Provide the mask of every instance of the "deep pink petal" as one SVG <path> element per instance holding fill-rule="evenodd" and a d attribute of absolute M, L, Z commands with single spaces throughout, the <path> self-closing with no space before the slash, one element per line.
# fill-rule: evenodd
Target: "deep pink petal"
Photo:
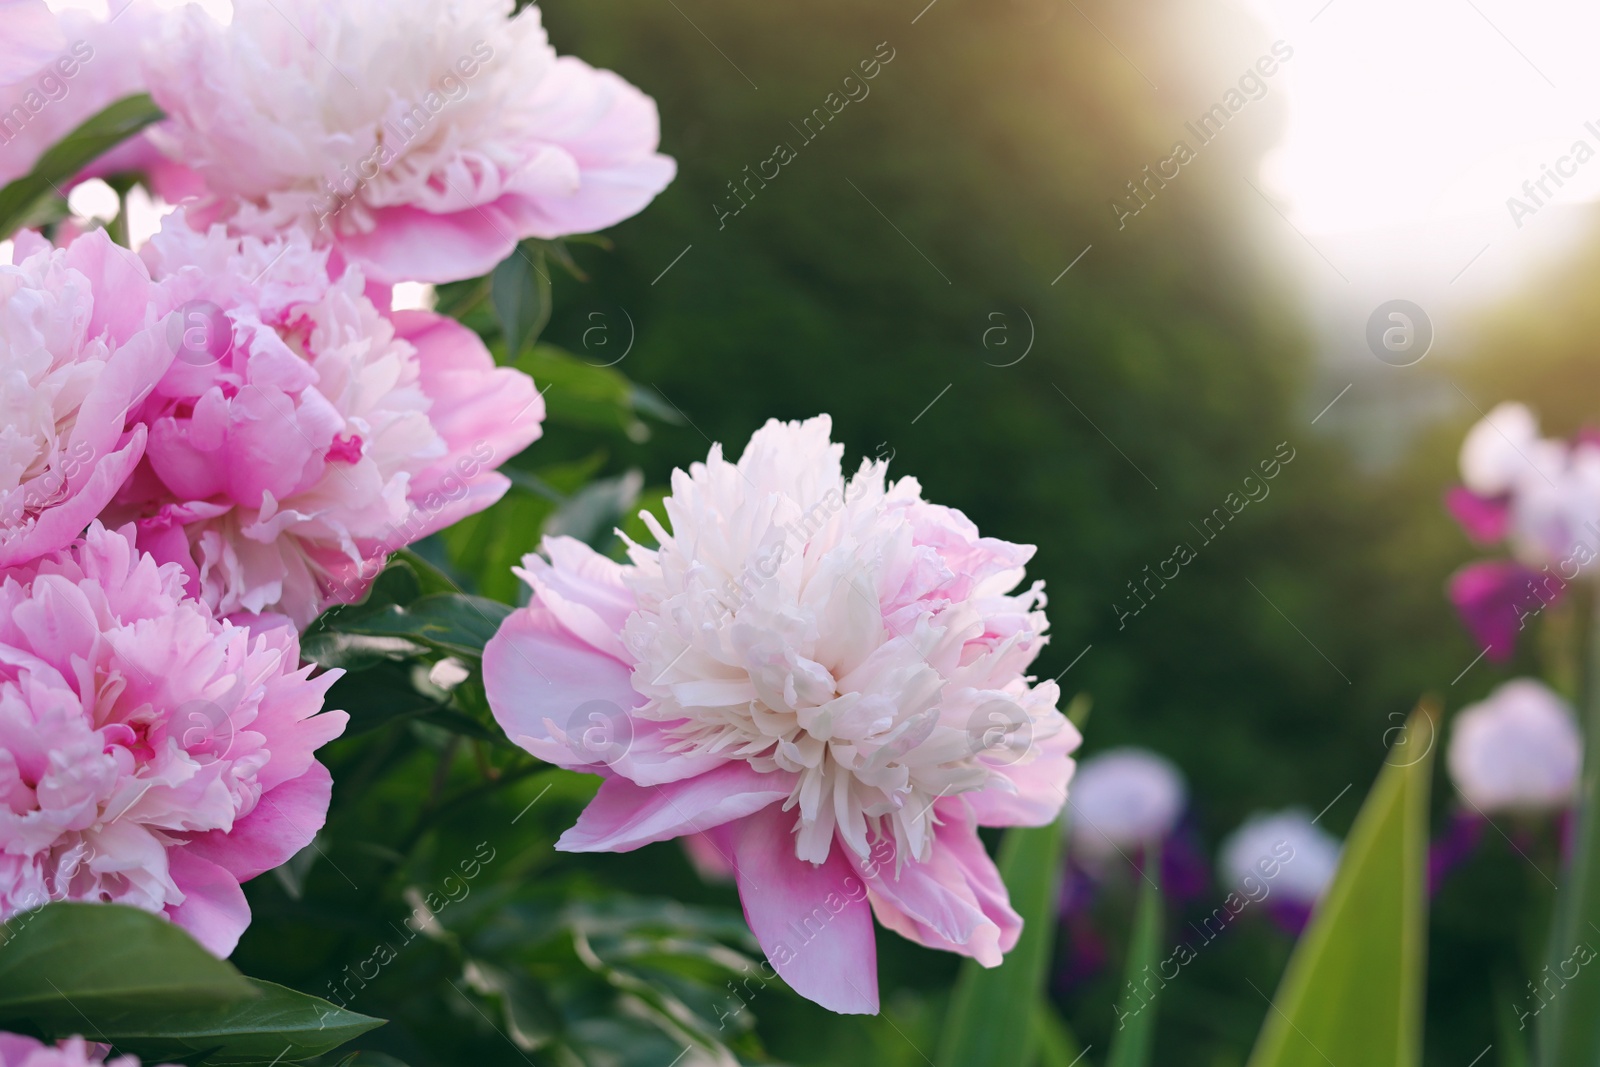
<path fill-rule="evenodd" d="M 1005 886 L 957 797 L 953 802 L 940 801 L 937 810 L 941 819 L 928 860 L 920 861 L 877 848 L 866 861 L 850 852 L 849 859 L 868 884 L 875 914 L 886 927 L 929 947 L 952 951 L 975 958 L 982 966 L 995 967 L 1020 934 L 1021 919 L 1009 905 Z"/>
<path fill-rule="evenodd" d="M 780 805 L 771 805 L 727 828 L 734 850 L 733 862 L 745 918 L 772 966 L 797 993 L 832 1011 L 850 1014 L 876 1014 L 879 1009 L 875 937 L 866 886 L 837 846 L 823 864 L 813 864 L 796 858 L 793 815 L 782 811 Z"/>
<path fill-rule="evenodd" d="M 574 826 L 561 837 L 556 848 L 571 852 L 630 851 L 650 843 L 705 831 L 785 800 L 793 790 L 794 776 L 786 772 L 759 773 L 743 761 L 731 761 L 696 777 L 656 786 L 641 786 L 621 776 L 609 777 Z"/>
<path fill-rule="evenodd" d="M 330 773 L 321 763 L 314 761 L 306 773 L 265 793 L 251 812 L 236 822 L 230 832 L 212 831 L 192 839 L 183 851 L 221 866 L 241 883 L 284 863 L 307 845 L 324 824 L 331 799 L 332 781 Z"/>
<path fill-rule="evenodd" d="M 429 419 L 448 445 L 449 457 L 422 471 L 416 479 L 417 492 L 425 492 L 449 477 L 468 478 L 512 459 L 540 436 L 545 406 L 531 378 L 519 371 L 497 366 L 478 335 L 454 320 L 427 311 L 407 310 L 392 315 L 397 335 L 417 348 L 419 360 L 419 384 L 430 400 Z"/>
<path fill-rule="evenodd" d="M 250 911 L 238 880 L 217 864 L 188 853 L 184 848 L 168 850 L 169 870 L 174 882 L 185 897 L 182 903 L 167 907 L 168 916 L 192 935 L 205 949 L 224 959 L 230 955 L 250 921 Z"/>
<path fill-rule="evenodd" d="M 1455 486 L 1446 495 L 1446 508 L 1474 542 L 1481 545 L 1490 545 L 1506 538 L 1510 520 L 1510 503 L 1507 497 L 1492 498 L 1481 496 L 1462 486 Z"/>
<path fill-rule="evenodd" d="M 1449 581 L 1449 596 L 1475 640 L 1485 648 L 1490 659 L 1503 662 L 1512 656 L 1516 636 L 1525 626 L 1524 618 L 1536 616 L 1548 602 L 1540 596 L 1541 591 L 1553 603 L 1560 596 L 1560 590 L 1547 588 L 1538 581 L 1540 573 L 1514 561 L 1481 561 L 1462 568 Z"/>

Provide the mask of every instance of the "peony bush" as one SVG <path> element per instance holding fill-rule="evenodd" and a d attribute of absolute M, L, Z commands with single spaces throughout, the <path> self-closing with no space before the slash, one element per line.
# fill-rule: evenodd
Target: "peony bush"
<path fill-rule="evenodd" d="M 779 1062 L 752 1022 L 778 995 L 798 998 L 773 1012 L 881 1016 L 840 1034 L 906 1041 L 879 975 L 925 966 L 941 984 L 912 1028 L 937 1037 L 940 1067 L 1080 1062 L 1085 1056 L 1050 1000 L 1113 983 L 1110 1063 L 1150 1064 L 1161 990 L 1219 937 L 1264 937 L 1289 963 L 1250 1065 L 1294 1064 L 1297 1039 L 1351 1062 L 1418 1064 L 1426 906 L 1494 831 L 1583 876 L 1555 904 L 1558 947 L 1587 937 L 1584 884 L 1600 884 L 1600 837 L 1570 672 L 1511 680 L 1445 723 L 1430 704 L 1382 735 L 1387 758 L 1343 843 L 1305 808 L 1253 814 L 1209 857 L 1201 838 L 1211 815 L 1176 760 L 1134 744 L 1105 749 L 1076 768 L 1088 706 L 1035 666 L 1052 639 L 1043 582 L 1026 578 L 1036 549 L 980 530 L 880 457 L 850 462 L 828 415 L 764 423 L 731 460 L 721 443 L 656 487 L 626 461 L 683 410 L 619 372 L 541 342 L 556 266 L 586 284 L 572 246 L 644 210 L 673 180 L 654 100 L 619 76 L 553 49 L 537 7 L 504 0 L 236 0 L 226 9 L 138 0 L 100 12 L 0 1 L 0 223 L 0 1029 L 0 1067 L 328 1064 Z M 1548 440 L 1528 408 L 1507 403 L 1468 433 L 1447 507 L 1473 543 L 1505 550 L 1460 569 L 1447 590 L 1485 657 L 1509 659 L 1535 624 L 1570 639 L 1600 553 L 1600 445 L 1592 434 Z M 1561 1001 L 1538 1048 L 1546 1067 L 1598 1046 L 1578 995 Z M 1430 844 L 1426 795 L 1436 746 L 1455 790 L 1447 826 Z M 1204 912 L 1200 923 L 1168 945 L 1167 918 Z M 115 203 L 83 210 L 84 190 Z"/>

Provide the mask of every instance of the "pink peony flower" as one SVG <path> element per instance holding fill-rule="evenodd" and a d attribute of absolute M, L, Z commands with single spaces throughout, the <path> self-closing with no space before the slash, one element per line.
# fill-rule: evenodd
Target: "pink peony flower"
<path fill-rule="evenodd" d="M 1582 743 L 1576 718 L 1568 703 L 1538 680 L 1523 678 L 1506 682 L 1482 701 L 1463 709 L 1454 720 L 1447 756 L 1448 769 L 1461 797 L 1480 814 L 1488 815 L 1503 811 L 1536 811 L 1559 810 L 1572 802 L 1582 763 Z"/>
<path fill-rule="evenodd" d="M 75 1036 L 51 1045 L 21 1034 L 0 1032 L 0 1067 L 139 1067 L 140 1061 L 137 1056 L 125 1055 L 106 1061 L 107 1045 L 90 1043 L 80 1036 Z"/>
<path fill-rule="evenodd" d="M 160 285 L 166 337 L 178 354 L 151 396 L 135 414 L 150 430 L 146 456 L 111 512 L 118 521 L 137 520 L 140 548 L 184 568 L 191 592 L 222 616 L 282 613 L 302 628 L 329 604 L 358 598 L 391 552 L 500 499 L 510 482 L 492 470 L 539 437 L 544 405 L 528 376 L 496 366 L 476 334 L 454 322 L 420 310 L 388 317 L 369 302 L 359 270 L 329 277 L 326 251 L 313 250 L 303 235 L 272 242 L 228 236 L 220 226 L 199 234 L 173 217 L 142 251 Z"/>
<path fill-rule="evenodd" d="M 116 902 L 167 915 L 219 956 L 230 953 L 250 919 L 240 883 L 282 863 L 308 844 L 325 821 L 332 781 L 312 752 L 343 731 L 348 716 L 338 711 L 317 714 L 338 671 L 312 678 L 299 664 L 297 636 L 286 626 L 252 633 L 216 619 L 206 605 L 184 596 L 182 571 L 136 552 L 132 528 L 111 532 L 97 523 L 72 547 L 6 573 L 0 588 L 0 919 L 58 899 Z"/>
<path fill-rule="evenodd" d="M 550 238 L 605 228 L 638 212 L 670 182 L 675 164 L 657 153 L 659 126 L 655 102 L 614 74 L 554 53 L 534 5 L 512 19 L 513 0 L 467 0 L 442 7 L 430 0 L 327 4 L 321 0 L 235 0 L 232 24 L 223 26 L 193 6 L 175 14 L 146 50 L 150 92 L 172 118 L 151 136 L 170 159 L 190 165 L 204 184 L 208 219 L 225 219 L 238 231 L 269 235 L 291 228 L 338 249 L 376 282 L 457 280 L 487 273 L 525 237 Z M 170 201 L 188 190 L 160 189 Z"/>
<path fill-rule="evenodd" d="M 666 506 L 671 531 L 644 515 L 661 547 L 629 546 L 629 565 L 618 565 L 569 538 L 546 538 L 544 552 L 523 560 L 534 599 L 508 619 L 484 652 L 485 683 L 497 721 L 517 743 L 544 760 L 606 775 L 598 795 L 557 846 L 567 851 L 617 851 L 702 832 L 734 869 L 747 920 L 779 974 L 799 993 L 838 1012 L 877 1011 L 873 914 L 887 927 L 913 940 L 998 965 L 1022 926 L 976 831 L 980 825 L 1046 825 L 1061 812 L 1080 735 L 1056 708 L 1058 688 L 1023 674 L 1046 642 L 1041 583 L 1013 595 L 1033 548 L 982 537 L 960 512 L 925 502 L 914 479 L 888 483 L 884 463 L 867 462 L 847 481 L 825 415 L 802 423 L 768 422 L 735 465 L 714 446 L 707 462 L 675 473 Z"/>
<path fill-rule="evenodd" d="M 34 233 L 20 236 L 13 251 L 14 265 L 0 265 L 0 478 L 0 566 L 17 565 L 68 545 L 100 512 L 136 466 L 147 442 L 144 426 L 124 426 L 171 361 L 173 355 L 147 328 L 152 287 L 142 264 L 130 253 L 114 246 L 102 231 L 80 237 L 65 249 L 53 249 Z"/>

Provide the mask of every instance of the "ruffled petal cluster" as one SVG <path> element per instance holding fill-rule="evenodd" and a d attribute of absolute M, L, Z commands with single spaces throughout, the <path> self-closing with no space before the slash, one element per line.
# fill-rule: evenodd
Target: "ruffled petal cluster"
<path fill-rule="evenodd" d="M 141 252 L 158 284 L 163 336 L 176 356 L 133 418 L 149 433 L 144 458 L 111 510 L 117 521 L 136 521 L 141 548 L 184 569 L 191 591 L 222 616 L 283 614 L 303 628 L 327 605 L 359 597 L 390 553 L 496 501 L 510 484 L 493 469 L 539 436 L 544 407 L 529 377 L 498 367 L 475 333 L 426 311 L 385 315 L 367 298 L 359 270 L 330 276 L 327 254 L 299 235 L 272 241 L 230 235 L 219 225 L 200 233 L 173 217 Z"/>
<path fill-rule="evenodd" d="M 1455 717 L 1446 762 L 1456 789 L 1465 802 L 1481 816 L 1503 812 L 1537 812 L 1563 809 L 1572 803 L 1582 766 L 1582 742 L 1576 717 L 1568 703 L 1542 683 L 1529 677 L 1505 682 L 1482 701 L 1466 707 Z"/>
<path fill-rule="evenodd" d="M 554 53 L 534 4 L 513 17 L 513 0 L 467 0 L 442 6 L 430 0 L 370 0 L 333 4 L 316 0 L 234 0 L 232 22 L 224 26 L 194 6 L 168 17 L 144 50 L 149 91 L 172 118 L 151 136 L 166 158 L 192 169 L 190 176 L 168 178 L 167 199 L 197 193 L 208 215 L 246 233 L 301 232 L 320 245 L 334 245 L 376 281 L 451 281 L 487 273 L 525 237 L 549 238 L 603 229 L 638 212 L 672 180 L 675 164 L 657 152 L 660 125 L 654 101 L 616 75 Z"/>
<path fill-rule="evenodd" d="M 137 552 L 130 528 L 115 532 L 95 523 L 81 541 L 0 578 L 0 919 L 54 900 L 110 901 L 166 914 L 219 956 L 230 954 L 250 915 L 239 884 L 289 859 L 321 828 L 330 801 L 331 779 L 312 753 L 344 730 L 344 712 L 319 712 L 337 671 L 313 677 L 299 665 L 298 638 L 288 627 L 263 628 L 258 634 L 217 619 L 206 605 L 185 595 L 182 570 Z"/>
<path fill-rule="evenodd" d="M 13 250 L 13 265 L 0 265 L 0 512 L 0 567 L 22 563 L 66 546 L 101 512 L 138 463 L 146 446 L 147 430 L 130 419 L 172 360 L 172 354 L 152 329 L 154 289 L 141 262 L 97 231 L 56 250 L 34 235 L 24 235 Z"/>
<path fill-rule="evenodd" d="M 559 846 L 572 851 L 623 851 L 696 832 L 733 867 L 749 923 L 777 970 L 798 992 L 837 1011 L 872 1012 L 877 1005 L 871 916 L 910 939 L 997 965 L 1022 925 L 976 832 L 980 825 L 1047 825 L 1063 808 L 1079 733 L 1056 708 L 1058 688 L 1024 674 L 1046 642 L 1041 584 L 1016 592 L 1033 548 L 984 537 L 960 512 L 924 501 L 913 478 L 888 482 L 884 463 L 867 461 L 848 479 L 826 416 L 799 423 L 768 422 L 734 464 L 715 446 L 706 462 L 674 473 L 665 526 L 645 514 L 659 547 L 630 546 L 627 565 L 614 564 L 571 539 L 552 538 L 523 564 L 533 600 L 508 619 L 484 653 L 485 681 L 494 715 L 513 740 L 545 760 L 607 775 L 598 795 Z"/>

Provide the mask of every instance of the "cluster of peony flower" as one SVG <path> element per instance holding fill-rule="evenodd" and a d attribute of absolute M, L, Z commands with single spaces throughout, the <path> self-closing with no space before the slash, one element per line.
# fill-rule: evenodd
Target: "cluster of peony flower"
<path fill-rule="evenodd" d="M 694 834 L 733 871 L 749 924 L 777 972 L 799 993 L 838 1012 L 877 1011 L 873 918 L 912 940 L 998 965 L 1022 926 L 976 831 L 979 826 L 1047 825 L 1064 805 L 1079 733 L 1057 709 L 1058 688 L 1023 673 L 1046 642 L 1042 587 L 1015 592 L 1033 548 L 983 537 L 961 513 L 923 501 L 915 479 L 887 482 L 884 463 L 867 461 L 848 479 L 826 416 L 799 423 L 768 422 L 733 463 L 715 446 L 706 462 L 674 473 L 666 508 L 670 529 L 645 516 L 659 547 L 631 546 L 622 566 L 567 538 L 549 538 L 519 573 L 533 589 L 530 604 L 509 617 L 484 652 L 484 678 L 493 712 L 512 740 L 546 761 L 604 775 L 599 793 L 557 847 L 572 851 L 628 851 L 650 843 Z"/>
<path fill-rule="evenodd" d="M 614 75 L 553 52 L 534 6 L 515 16 L 512 0 L 331 4 L 314 0 L 235 0 L 229 23 L 201 11 L 131 0 L 107 16 L 51 11 L 38 0 L 0 0 L 0 182 L 27 173 L 47 149 L 89 116 L 129 94 L 148 91 L 168 117 L 77 176 L 133 174 L 178 208 L 137 252 L 68 223 L 0 245 L 0 784 L 0 920 L 52 900 L 117 901 L 169 916 L 217 954 L 229 954 L 250 919 L 240 884 L 306 848 L 327 817 L 332 780 L 313 753 L 345 728 L 345 713 L 321 709 L 336 674 L 300 666 L 298 631 L 329 606 L 359 598 L 392 552 L 496 501 L 511 483 L 494 469 L 538 438 L 545 409 L 530 378 L 497 365 L 476 333 L 428 311 L 392 311 L 392 285 L 465 279 L 488 272 L 526 237 L 551 238 L 603 228 L 638 211 L 672 178 L 651 100 Z M 82 1052 L 4 1048 L 5 1065 L 83 1058 Z"/>
<path fill-rule="evenodd" d="M 1450 595 L 1467 626 L 1492 659 L 1505 660 L 1511 655 L 1517 634 L 1546 607 L 1560 599 L 1571 582 L 1593 578 L 1600 555 L 1600 438 L 1586 432 L 1569 441 L 1540 437 L 1536 416 L 1524 405 L 1507 402 L 1499 405 L 1469 431 L 1460 453 L 1462 484 L 1449 492 L 1446 504 L 1473 542 L 1484 545 L 1506 542 L 1511 559 L 1478 561 L 1461 569 L 1450 581 Z"/>
<path fill-rule="evenodd" d="M 90 169 L 92 173 L 137 169 L 168 202 L 187 201 L 197 229 L 224 221 L 232 232 L 274 239 L 295 231 L 336 252 L 336 263 L 359 265 L 370 283 L 447 282 L 486 274 L 527 237 L 551 238 L 602 229 L 638 212 L 673 179 L 674 163 L 658 153 L 659 123 L 654 101 L 614 74 L 554 53 L 534 4 L 514 16 L 514 0 L 468 0 L 443 6 L 424 0 L 329 4 L 323 0 L 235 0 L 226 25 L 194 4 L 167 10 L 147 0 L 125 0 L 108 20 L 68 11 L 56 25 L 40 18 L 33 4 L 11 1 L 0 15 L 19 24 L 19 43 L 0 46 L 0 112 L 20 107 L 23 122 L 0 145 L 0 181 L 26 173 L 45 149 L 98 109 L 132 92 L 147 91 L 169 118 Z"/>

